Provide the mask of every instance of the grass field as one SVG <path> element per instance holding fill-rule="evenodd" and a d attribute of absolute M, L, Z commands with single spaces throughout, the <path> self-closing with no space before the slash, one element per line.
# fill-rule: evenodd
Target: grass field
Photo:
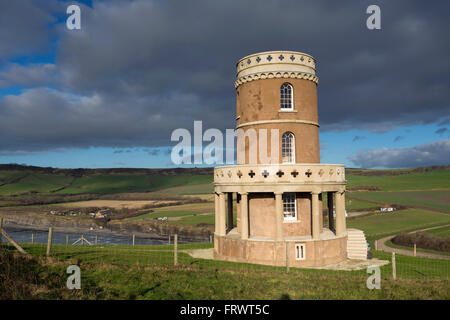
<path fill-rule="evenodd" d="M 450 189 L 450 170 L 436 170 L 434 171 L 419 173 L 411 173 L 400 175 L 388 175 L 370 176 L 362 175 L 346 174 L 346 180 L 348 181 L 347 188 L 354 188 L 368 186 L 378 187 L 382 191 L 398 191 L 421 190 L 435 190 Z"/>
<path fill-rule="evenodd" d="M 380 238 L 384 236 L 426 228 L 450 223 L 450 215 L 442 213 L 427 211 L 419 209 L 410 209 L 406 210 L 398 211 L 357 218 L 357 219 L 347 221 L 347 227 L 359 229 L 364 231 L 366 238 L 371 239 Z"/>
<path fill-rule="evenodd" d="M 440 237 L 445 238 L 446 238 L 450 237 L 450 226 L 446 227 L 435 229 L 425 231 L 426 233 Z"/>
<path fill-rule="evenodd" d="M 13 183 L 5 184 L 0 187 L 0 195 L 8 195 L 19 194 L 27 192 L 46 193 L 52 192 L 52 191 L 62 187 L 67 184 L 71 182 L 74 178 L 68 176 L 62 175 L 49 174 L 37 173 L 29 173 L 18 181 Z"/>
<path fill-rule="evenodd" d="M 426 207 L 450 212 L 450 190 L 446 190 L 444 191 L 412 191 L 390 192 L 360 192 L 352 193 L 351 196 L 358 199 L 367 200 L 373 200 L 381 203 L 392 204 L 410 205 Z"/>
<path fill-rule="evenodd" d="M 185 186 L 180 186 L 164 189 L 164 192 L 171 194 L 180 195 L 192 195 L 205 194 L 209 194 L 213 193 L 214 189 L 213 183 L 208 183 L 204 184 L 201 184 Z"/>
<path fill-rule="evenodd" d="M 365 270 L 355 271 L 338 271 L 314 269 L 301 269 L 291 268 L 288 274 L 284 268 L 199 259 L 193 258 L 181 251 L 188 249 L 211 247 L 210 243 L 209 244 L 179 245 L 179 267 L 173 267 L 173 246 L 162 245 L 148 246 L 119 246 L 91 247 L 54 245 L 52 249 L 52 259 L 63 263 L 51 262 L 43 268 L 32 281 L 40 282 L 39 278 L 51 275 L 54 280 L 51 290 L 44 290 L 39 293 L 42 298 L 123 299 L 294 299 L 449 299 L 448 280 L 439 280 L 443 273 L 448 274 L 448 265 L 438 260 L 422 259 L 407 257 L 397 257 L 397 281 L 391 279 L 392 270 L 390 264 L 381 268 L 381 290 L 368 290 L 366 286 L 367 274 Z M 65 289 L 65 283 L 55 283 L 58 279 L 63 278 L 67 266 L 74 263 L 80 266 L 82 273 L 82 291 L 69 291 Z M 45 256 L 45 245 L 27 245 L 23 247 L 35 256 Z M 382 259 L 389 259 L 389 254 L 377 251 L 376 256 Z"/>
<path fill-rule="evenodd" d="M 197 175 L 182 174 L 178 175 L 167 176 L 157 175 L 99 175 L 87 176 L 76 179 L 70 186 L 58 192 L 64 194 L 91 193 L 109 193 L 132 192 L 137 192 L 154 191 L 164 189 L 175 186 L 188 186 L 205 183 L 211 181 L 211 177 L 204 175 Z"/>
<path fill-rule="evenodd" d="M 96 174 L 79 177 L 74 177 L 61 174 L 51 174 L 30 172 L 0 171 L 0 195 L 15 195 L 30 192 L 48 194 L 46 193 L 67 194 L 98 193 L 101 194 L 130 192 L 143 192 L 154 191 L 176 187 L 180 187 L 174 190 L 173 194 L 181 194 L 183 189 L 188 190 L 193 186 L 200 185 L 198 193 L 204 193 L 209 192 L 211 188 L 212 176 L 206 175 L 181 174 L 173 175 L 128 175 L 124 174 L 120 175 L 106 175 Z M 195 195 L 195 186 L 193 192 Z"/>
<path fill-rule="evenodd" d="M 154 212 L 149 213 L 128 219 L 129 220 L 134 220 L 149 219 L 161 217 L 168 217 L 168 223 L 182 225 L 196 225 L 200 223 L 212 224 L 213 226 L 215 220 L 214 211 L 214 203 L 209 202 L 205 203 L 199 203 L 187 204 L 175 206 L 171 206 L 159 208 L 154 209 Z M 235 221 L 237 216 L 234 216 Z"/>

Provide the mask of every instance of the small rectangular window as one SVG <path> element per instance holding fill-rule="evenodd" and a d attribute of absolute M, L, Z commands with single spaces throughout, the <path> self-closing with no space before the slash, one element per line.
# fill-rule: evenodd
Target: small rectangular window
<path fill-rule="evenodd" d="M 295 246 L 295 250 L 296 260 L 305 260 L 306 255 L 305 250 L 305 244 L 296 244 Z"/>

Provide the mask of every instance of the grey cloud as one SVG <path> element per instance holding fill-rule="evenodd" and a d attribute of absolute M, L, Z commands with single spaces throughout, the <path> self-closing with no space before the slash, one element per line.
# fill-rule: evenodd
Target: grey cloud
<path fill-rule="evenodd" d="M 33 64 L 25 66 L 15 63 L 9 65 L 3 70 L 5 71 L 0 71 L 0 88 L 19 86 L 22 87 L 44 86 L 55 85 L 57 81 L 57 72 L 56 68 L 54 64 Z"/>
<path fill-rule="evenodd" d="M 364 136 L 360 136 L 356 135 L 356 137 L 355 135 L 352 141 L 355 142 L 357 141 L 366 139 L 366 137 Z"/>
<path fill-rule="evenodd" d="M 0 64 L 3 59 L 35 53 L 46 53 L 51 42 L 51 38 L 54 34 L 49 24 L 57 20 L 53 15 L 57 7 L 62 5 L 52 1 L 38 0 L 16 0 L 12 1 L 0 1 Z"/>
<path fill-rule="evenodd" d="M 450 140 L 447 139 L 408 148 L 383 148 L 359 151 L 355 156 L 348 158 L 357 166 L 364 168 L 401 168 L 436 165 L 448 165 L 450 162 Z"/>
<path fill-rule="evenodd" d="M 71 147 L 105 146 L 114 147 L 136 147 L 146 145 L 167 145 L 170 138 L 171 130 L 182 127 L 186 127 L 186 120 L 184 115 L 176 112 L 177 108 L 190 108 L 192 104 L 200 105 L 198 98 L 190 95 L 174 95 L 163 98 L 142 99 L 140 102 L 127 96 L 120 100 L 101 95 L 81 96 L 44 88 L 29 89 L 18 96 L 9 95 L 0 100 L 0 149 L 7 151 L 16 150 L 20 145 L 22 149 L 34 151 L 39 150 L 47 150 L 64 147 L 70 144 Z M 158 110 L 159 112 L 149 113 L 148 109 Z"/>
<path fill-rule="evenodd" d="M 438 129 L 434 132 L 437 134 L 441 136 L 445 133 L 447 133 L 450 131 L 446 128 L 441 128 L 439 129 Z"/>
<path fill-rule="evenodd" d="M 382 11 L 382 31 L 370 31 L 365 26 L 367 2 L 289 1 L 274 2 L 248 1 L 219 1 L 201 0 L 193 2 L 170 1 L 93 1 L 92 8 L 82 6 L 82 31 L 68 32 L 60 22 L 53 31 L 37 28 L 38 38 L 44 39 L 57 31 L 59 37 L 55 63 L 58 84 L 54 91 L 37 87 L 16 97 L 0 99 L 0 148 L 45 149 L 65 147 L 109 146 L 118 147 L 151 146 L 166 146 L 170 144 L 170 134 L 174 128 L 191 128 L 194 120 L 204 120 L 204 128 L 233 128 L 235 109 L 235 63 L 241 57 L 259 51 L 284 49 L 307 52 L 317 58 L 319 81 L 318 89 L 321 130 L 336 131 L 363 129 L 375 132 L 385 132 L 401 126 L 442 121 L 442 116 L 450 113 L 449 39 L 444 32 L 450 28 L 447 16 L 450 4 L 441 2 L 430 5 L 417 1 L 378 1 Z M 11 31 L 16 23 L 8 22 L 5 27 Z"/>

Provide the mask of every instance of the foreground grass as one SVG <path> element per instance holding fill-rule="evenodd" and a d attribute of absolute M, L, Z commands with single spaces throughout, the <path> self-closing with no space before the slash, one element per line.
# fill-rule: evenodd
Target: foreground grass
<path fill-rule="evenodd" d="M 204 300 L 219 299 L 369 299 L 449 299 L 448 281 L 442 281 L 382 280 L 380 290 L 369 290 L 366 286 L 366 277 L 354 277 L 345 272 L 323 273 L 300 272 L 282 273 L 275 273 L 263 271 L 257 272 L 235 272 L 227 270 L 206 270 L 185 268 L 123 267 L 108 265 L 101 266 L 83 266 L 85 278 L 90 285 L 95 284 L 99 291 L 94 298 L 111 299 L 196 299 Z M 87 296 L 92 297 L 87 287 Z"/>
<path fill-rule="evenodd" d="M 208 300 L 215 299 L 231 300 L 238 299 L 379 299 L 450 299 L 447 280 L 393 280 L 383 276 L 380 290 L 369 290 L 366 286 L 367 274 L 342 271 L 328 271 L 292 269 L 290 274 L 282 271 L 220 268 L 203 268 L 196 266 L 181 266 L 177 267 L 161 266 L 121 265 L 109 263 L 79 263 L 81 270 L 81 290 L 70 291 L 65 288 L 66 275 L 65 270 L 69 263 L 64 264 L 52 262 L 36 264 L 36 269 L 28 281 L 31 288 L 40 283 L 41 289 L 27 292 L 12 298 L 21 299 L 37 298 L 42 299 L 161 299 L 167 300 L 190 299 Z M 53 281 L 49 286 L 43 287 L 50 276 Z"/>

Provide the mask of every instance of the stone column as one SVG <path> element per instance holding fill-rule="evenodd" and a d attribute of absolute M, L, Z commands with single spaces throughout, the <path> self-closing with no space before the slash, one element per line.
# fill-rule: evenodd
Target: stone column
<path fill-rule="evenodd" d="M 275 199 L 276 217 L 275 215 L 276 221 L 276 240 L 278 241 L 282 241 L 283 239 L 283 219 L 284 221 L 283 207 L 282 192 L 275 192 Z"/>
<path fill-rule="evenodd" d="M 218 193 L 215 192 L 214 194 L 215 206 L 215 233 L 218 234 L 219 234 L 220 224 L 220 212 L 219 201 L 219 197 Z"/>
<path fill-rule="evenodd" d="M 346 231 L 346 227 L 345 206 L 345 190 L 342 190 L 337 192 L 336 193 L 336 235 L 339 236 L 343 235 Z"/>
<path fill-rule="evenodd" d="M 320 239 L 321 226 L 320 225 L 319 194 L 316 192 L 311 193 L 312 199 L 312 237 L 315 241 L 316 240 Z"/>
<path fill-rule="evenodd" d="M 227 193 L 227 211 L 228 215 L 227 220 L 227 228 L 228 230 L 232 230 L 233 228 L 233 193 L 229 192 L 231 193 Z"/>
<path fill-rule="evenodd" d="M 219 235 L 221 236 L 225 236 L 226 234 L 226 219 L 225 215 L 226 213 L 225 194 L 222 192 L 220 192 L 219 195 L 219 211 L 220 215 L 219 228 Z"/>
<path fill-rule="evenodd" d="M 240 211 L 241 219 L 240 224 L 241 222 L 241 239 L 245 240 L 248 239 L 249 232 L 248 231 L 248 194 L 246 193 L 240 193 L 241 197 L 240 202 L 241 207 Z"/>
<path fill-rule="evenodd" d="M 328 192 L 327 195 L 328 212 L 329 228 L 329 229 L 333 231 L 335 230 L 334 221 L 333 209 L 334 205 L 333 196 L 333 192 Z"/>

